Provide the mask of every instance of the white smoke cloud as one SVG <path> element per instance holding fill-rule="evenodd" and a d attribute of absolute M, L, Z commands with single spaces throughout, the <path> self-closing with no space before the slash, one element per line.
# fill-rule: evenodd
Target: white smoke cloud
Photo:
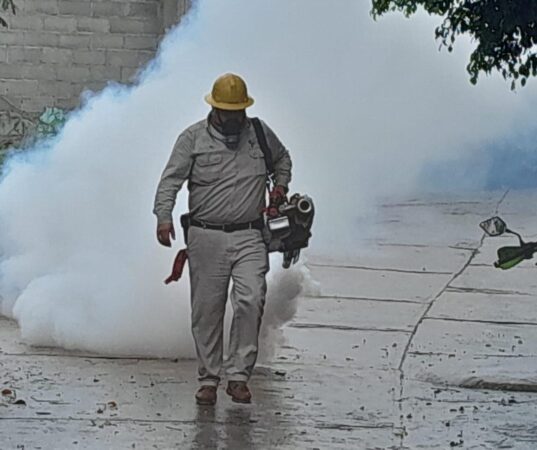
<path fill-rule="evenodd" d="M 369 15 L 369 2 L 310 0 L 292 1 L 200 0 L 192 14 L 166 36 L 156 59 L 142 74 L 136 87 L 111 86 L 95 96 L 88 95 L 82 108 L 71 117 L 60 136 L 20 158 L 12 158 L 0 186 L 0 289 L 2 313 L 17 318 L 24 338 L 35 344 L 57 345 L 106 353 L 166 356 L 192 356 L 187 279 L 175 286 L 163 286 L 174 255 L 156 243 L 151 209 L 156 185 L 178 133 L 209 112 L 202 99 L 218 75 L 231 71 L 243 75 L 256 102 L 249 114 L 262 116 L 289 147 L 295 164 L 293 191 L 307 192 L 315 198 L 318 211 L 314 242 L 318 252 L 348 247 L 357 217 L 369 215 L 376 197 L 416 190 L 418 175 L 428 161 L 455 159 L 504 134 L 526 118 L 535 94 L 530 86 L 521 95 L 513 95 L 500 79 L 483 79 L 478 87 L 470 87 L 464 67 L 470 45 L 462 42 L 456 54 L 438 53 L 433 37 L 434 20 L 422 15 L 409 22 L 392 15 L 374 23 Z M 300 268 L 289 274 L 275 269 L 271 275 L 265 330 L 274 331 L 293 315 L 293 300 L 306 276 Z M 175 210 L 176 216 L 185 209 L 185 192 Z"/>

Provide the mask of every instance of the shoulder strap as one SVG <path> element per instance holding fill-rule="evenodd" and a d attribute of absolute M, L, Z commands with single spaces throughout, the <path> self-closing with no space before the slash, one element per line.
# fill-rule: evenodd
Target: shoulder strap
<path fill-rule="evenodd" d="M 259 118 L 255 117 L 250 119 L 254 127 L 257 139 L 263 153 L 267 170 L 267 173 L 270 179 L 274 172 L 274 167 L 272 155 L 272 152 L 269 147 L 267 141 L 266 136 Z"/>

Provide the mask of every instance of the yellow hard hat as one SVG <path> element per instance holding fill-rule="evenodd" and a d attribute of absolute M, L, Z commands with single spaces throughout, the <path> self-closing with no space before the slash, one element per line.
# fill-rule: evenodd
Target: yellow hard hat
<path fill-rule="evenodd" d="M 205 101 L 213 107 L 224 110 L 241 110 L 251 106 L 254 102 L 253 98 L 248 96 L 246 84 L 242 78 L 234 74 L 229 73 L 221 76 L 215 81 L 211 93 L 205 96 Z"/>

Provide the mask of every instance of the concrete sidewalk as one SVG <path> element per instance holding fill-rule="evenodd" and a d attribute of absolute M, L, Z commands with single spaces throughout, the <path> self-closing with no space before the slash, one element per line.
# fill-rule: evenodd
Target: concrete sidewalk
<path fill-rule="evenodd" d="M 497 212 L 528 238 L 537 232 L 537 220 L 526 207 L 537 198 L 537 192 L 509 193 L 500 192 L 466 197 L 426 198 L 382 206 L 378 218 L 379 236 L 373 240 L 356 242 L 356 255 L 346 259 L 313 257 L 307 265 L 321 285 L 321 293 L 300 299 L 296 319 L 285 328 L 286 343 L 267 367 L 259 367 L 252 382 L 255 403 L 248 406 L 233 405 L 221 388 L 216 408 L 197 408 L 192 400 L 196 386 L 194 361 L 179 361 L 106 358 L 52 349 L 34 349 L 19 342 L 16 325 L 6 319 L 0 321 L 0 360 L 2 389 L 6 389 L 0 403 L 0 448 L 183 449 L 368 449 L 497 448 L 537 449 L 537 307 L 537 272 L 530 261 L 506 273 L 493 268 L 496 248 L 515 238 L 483 238 L 477 223 Z"/>

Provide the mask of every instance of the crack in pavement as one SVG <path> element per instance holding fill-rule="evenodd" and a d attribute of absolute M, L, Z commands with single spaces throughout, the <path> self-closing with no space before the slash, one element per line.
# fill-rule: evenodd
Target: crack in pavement
<path fill-rule="evenodd" d="M 167 358 L 145 357 L 130 357 L 94 355 L 80 354 L 44 353 L 38 353 L 34 352 L 30 353 L 12 352 L 4 352 L 0 351 L 0 355 L 4 356 L 25 357 L 44 357 L 67 358 L 74 358 L 85 359 L 89 362 L 96 360 L 115 360 L 125 362 L 130 362 L 135 363 L 149 361 L 161 361 L 165 362 L 167 361 L 175 363 L 194 361 L 194 358 Z"/>
<path fill-rule="evenodd" d="M 481 205 L 482 203 L 478 201 L 463 201 L 441 202 L 422 202 L 419 201 L 415 202 L 388 203 L 382 204 L 381 207 L 386 208 L 416 206 L 420 207 L 439 206 L 452 206 L 469 205 L 473 206 L 477 205 Z"/>
<path fill-rule="evenodd" d="M 375 245 L 380 246 L 401 247 L 423 248 L 428 248 L 432 246 L 425 244 L 402 243 L 382 242 L 379 242 Z"/>
<path fill-rule="evenodd" d="M 521 292 L 517 291 L 482 288 L 461 287 L 455 286 L 450 286 L 444 290 L 447 292 L 456 293 L 480 293 L 490 295 L 505 295 L 528 296 L 535 296 L 535 294 Z M 471 265 L 468 265 L 464 268 L 466 268 Z"/>
<path fill-rule="evenodd" d="M 185 425 L 197 426 L 201 422 L 198 420 L 158 419 L 144 419 L 128 418 L 106 417 L 94 417 L 80 418 L 69 416 L 67 417 L 0 417 L 0 421 L 39 422 L 47 422 L 51 423 L 60 422 L 87 422 L 92 426 L 98 426 L 98 424 L 108 424 L 112 425 L 119 424 L 142 424 Z M 318 429 L 349 431 L 360 429 L 389 429 L 398 430 L 394 423 L 389 422 L 385 423 L 357 424 L 330 423 L 328 422 L 314 422 L 303 424 L 303 426 Z M 227 426 L 232 425 L 238 427 L 251 427 L 252 423 L 236 423 L 232 420 L 212 420 L 206 423 L 213 425 L 218 425 Z M 293 429 L 296 425 L 293 421 L 287 420 L 281 420 L 277 425 Z"/>
<path fill-rule="evenodd" d="M 442 249 L 449 249 L 463 251 L 471 252 L 475 250 L 475 248 L 464 245 L 444 245 L 432 243 L 425 244 L 411 243 L 401 243 L 381 241 L 377 241 L 374 245 L 381 247 L 399 247 L 418 248 L 431 249 L 429 248 Z M 479 242 L 475 243 L 479 245 Z"/>
<path fill-rule="evenodd" d="M 480 407 L 488 405 L 497 405 L 506 406 L 506 403 L 509 404 L 509 400 L 505 400 L 505 398 L 499 399 L 484 400 L 476 399 L 439 399 L 435 397 L 428 397 L 413 396 L 400 399 L 400 402 L 415 400 L 425 402 L 444 404 L 465 405 L 480 405 Z M 523 401 L 515 400 L 511 405 L 530 404 L 532 405 L 537 403 L 537 400 Z M 481 389 L 476 389 L 461 387 L 455 392 L 462 393 L 466 390 L 471 390 L 478 391 Z M 439 391 L 453 391 L 454 389 L 439 389 Z M 484 388 L 483 391 L 487 391 Z M 466 413 L 462 413 L 463 416 Z"/>
<path fill-rule="evenodd" d="M 491 353 L 490 354 L 484 353 L 478 353 L 474 354 L 474 359 L 479 360 L 477 359 L 499 358 L 537 358 L 537 355 L 532 355 L 516 354 L 512 355 L 501 353 L 497 354 Z"/>
<path fill-rule="evenodd" d="M 53 422 L 63 421 L 70 422 L 74 421 L 81 422 L 107 422 L 130 423 L 163 423 L 186 424 L 196 424 L 198 420 L 187 420 L 165 419 L 142 419 L 128 418 L 106 417 L 92 417 L 82 418 L 70 416 L 65 417 L 0 417 L 0 421 L 27 421 L 36 422 L 34 421 Z"/>
<path fill-rule="evenodd" d="M 197 425 L 201 422 L 195 419 L 184 420 L 172 419 L 144 419 L 128 418 L 106 417 L 93 417 L 81 418 L 69 416 L 67 417 L 0 417 L 0 421 L 16 421 L 39 422 L 74 422 L 104 423 L 111 423 L 154 424 Z M 238 422 L 236 423 L 231 420 L 227 421 L 217 420 L 210 420 L 209 424 L 221 425 L 250 426 L 250 423 L 246 423 L 242 424 Z M 293 425 L 293 422 L 282 421 L 278 423 L 278 426 Z"/>
<path fill-rule="evenodd" d="M 408 350 L 407 355 L 426 356 L 445 356 L 452 357 L 456 356 L 456 353 L 436 352 L 429 352 L 413 351 L 409 351 Z"/>
<path fill-rule="evenodd" d="M 471 379 L 464 381 L 457 386 L 468 389 L 471 389 L 516 392 L 528 392 L 537 393 L 537 383 L 527 382 L 528 383 L 520 382 L 500 381 L 488 380 L 484 377 L 476 377 Z"/>
<path fill-rule="evenodd" d="M 401 371 L 407 356 L 410 347 L 419 327 L 427 317 L 428 312 L 430 311 L 436 300 L 442 296 L 448 289 L 451 283 L 455 280 L 465 271 L 469 264 L 472 258 L 477 254 L 478 248 L 474 250 L 474 251 L 467 262 L 463 266 L 459 271 L 454 274 L 451 278 L 438 293 L 434 297 L 427 307 L 423 314 L 421 316 L 416 324 L 408 342 L 404 350 L 400 363 L 398 367 Z"/>
<path fill-rule="evenodd" d="M 371 372 L 372 370 L 372 366 L 360 366 L 359 362 L 353 363 L 358 360 L 353 359 L 343 364 L 339 364 L 331 362 L 326 362 L 329 360 L 311 361 L 304 361 L 296 359 L 278 357 L 275 362 L 279 365 L 289 370 L 293 370 L 295 368 L 301 368 L 305 369 L 313 366 L 338 370 L 351 370 Z M 400 371 L 388 366 L 382 366 L 372 371 L 385 373 L 398 372 Z M 280 381 L 290 382 L 294 380 L 285 379 L 279 380 L 276 378 L 273 380 Z M 296 382 L 303 383 L 303 380 L 295 380 Z"/>
<path fill-rule="evenodd" d="M 382 423 L 370 425 L 356 425 L 344 424 L 332 423 L 334 424 L 328 423 L 317 423 L 314 428 L 323 429 L 336 430 L 351 431 L 355 429 L 389 429 L 398 430 L 394 423 Z"/>
<path fill-rule="evenodd" d="M 364 327 L 359 327 L 342 325 L 332 324 L 334 325 L 327 324 L 309 323 L 297 322 L 293 322 L 287 326 L 291 328 L 306 329 L 328 329 L 348 331 L 365 331 L 388 332 L 393 332 L 409 334 L 412 332 L 411 330 L 394 328 L 386 328 Z"/>
<path fill-rule="evenodd" d="M 505 325 L 528 326 L 537 326 L 537 322 L 533 322 L 525 321 L 527 322 L 513 321 L 492 320 L 474 319 L 466 319 L 460 318 L 446 317 L 426 316 L 423 320 L 429 320 L 448 321 L 466 323 L 466 322 L 473 323 L 493 324 L 500 325 Z"/>
<path fill-rule="evenodd" d="M 469 247 L 460 245 L 455 245 L 451 246 L 448 246 L 448 248 L 456 250 L 462 250 L 471 252 L 475 250 L 473 247 Z"/>
<path fill-rule="evenodd" d="M 514 355 L 490 353 L 474 353 L 474 359 L 500 358 L 537 358 L 537 355 L 528 355 L 518 354 Z M 413 351 L 409 351 L 406 355 L 419 356 L 442 356 L 450 358 L 456 357 L 457 355 L 456 353 L 440 352 L 431 352 Z"/>
<path fill-rule="evenodd" d="M 489 268 L 494 267 L 494 263 L 473 263 L 469 265 L 471 266 L 469 267 L 485 268 Z M 528 266 L 520 265 L 518 266 L 517 267 L 517 271 L 521 272 L 522 271 L 535 271 L 535 267 L 531 266 Z"/>
<path fill-rule="evenodd" d="M 339 264 L 308 263 L 306 265 L 309 267 L 323 267 L 341 269 L 351 269 L 371 271 L 390 272 L 401 273 L 406 274 L 445 275 L 451 275 L 453 272 L 441 271 L 413 270 L 393 268 L 380 268 L 367 266 Z"/>
<path fill-rule="evenodd" d="M 425 319 L 435 303 L 448 289 L 455 280 L 459 278 L 470 265 L 472 261 L 477 255 L 483 246 L 486 235 L 483 233 L 476 248 L 472 250 L 468 259 L 459 271 L 457 271 L 431 301 L 417 322 L 404 349 L 398 369 L 400 372 L 400 398 L 402 398 L 404 393 L 404 386 L 405 376 L 403 368 L 405 362 L 411 345 L 415 336 L 416 336 L 418 329 Z M 506 190 L 497 203 L 493 215 L 497 215 L 501 205 L 510 191 Z M 399 405 L 401 421 L 401 428 L 405 429 L 404 422 L 403 406 L 401 401 Z M 400 444 L 402 448 L 404 447 L 405 433 L 402 433 Z"/>
<path fill-rule="evenodd" d="M 410 300 L 404 299 L 394 299 L 382 298 L 362 297 L 330 295 L 320 295 L 318 296 L 303 296 L 302 299 L 312 299 L 335 300 L 368 301 L 383 302 L 387 302 L 394 303 L 392 302 L 415 304 L 425 304 L 421 301 Z"/>

